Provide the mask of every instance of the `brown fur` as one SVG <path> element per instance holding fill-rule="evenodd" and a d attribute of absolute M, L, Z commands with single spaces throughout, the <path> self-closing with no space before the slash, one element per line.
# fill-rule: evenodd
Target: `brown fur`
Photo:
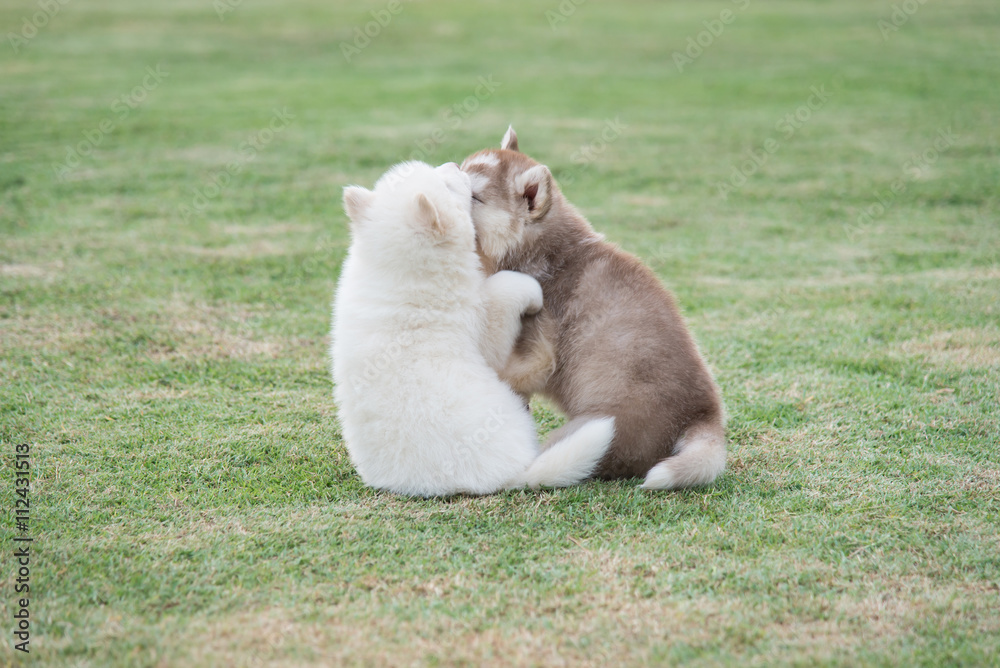
<path fill-rule="evenodd" d="M 616 439 L 594 475 L 607 479 L 645 476 L 655 464 L 684 449 L 684 443 L 703 438 L 724 462 L 724 412 L 716 386 L 671 295 L 641 261 L 596 234 L 583 216 L 564 198 L 546 167 L 531 173 L 530 183 L 524 183 L 524 174 L 539 164 L 527 156 L 509 148 L 482 151 L 467 158 L 462 169 L 489 177 L 488 183 L 477 191 L 473 210 L 481 256 L 488 273 L 507 269 L 531 274 L 541 283 L 545 300 L 542 312 L 525 320 L 523 334 L 502 377 L 525 396 L 538 391 L 552 399 L 571 420 L 554 438 L 561 438 L 591 417 L 614 416 Z M 516 147 L 516 135 L 509 131 L 504 144 Z"/>

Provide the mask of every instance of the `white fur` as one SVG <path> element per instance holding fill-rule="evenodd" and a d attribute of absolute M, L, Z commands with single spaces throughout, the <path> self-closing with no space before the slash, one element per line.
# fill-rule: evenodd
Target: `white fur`
<path fill-rule="evenodd" d="M 675 445 L 674 454 L 658 463 L 649 470 L 641 487 L 645 489 L 657 489 L 666 490 L 697 486 L 711 483 L 725 468 L 726 453 L 724 437 L 710 431 L 683 435 Z"/>
<path fill-rule="evenodd" d="M 480 193 L 488 187 L 490 183 L 489 177 L 480 172 L 468 172 L 471 182 L 473 193 Z M 463 164 L 463 170 L 467 167 Z"/>
<path fill-rule="evenodd" d="M 565 438 L 561 439 L 544 451 L 518 480 L 518 486 L 525 485 L 534 489 L 544 486 L 557 487 L 572 485 L 589 476 L 605 454 L 614 437 L 614 417 L 591 420 Z"/>
<path fill-rule="evenodd" d="M 466 168 L 477 165 L 482 165 L 492 167 L 499 165 L 499 158 L 492 154 L 488 153 L 482 153 L 471 158 L 463 164 L 463 169 Z"/>
<path fill-rule="evenodd" d="M 509 126 L 501 141 L 501 149 L 506 149 L 517 150 L 517 136 L 511 124 Z"/>
<path fill-rule="evenodd" d="M 352 245 L 343 266 L 335 300 L 331 349 L 335 392 L 343 433 L 352 461 L 366 484 L 401 494 L 431 496 L 461 493 L 482 494 L 527 484 L 553 486 L 573 484 L 588 477 L 612 439 L 598 429 L 550 448 L 562 454 L 536 460 L 538 449 L 533 420 L 518 396 L 498 378 L 493 368 L 507 359 L 519 334 L 521 314 L 541 309 L 541 290 L 534 278 L 504 271 L 485 279 L 479 265 L 470 213 L 471 195 L 469 178 L 452 163 L 435 168 L 412 162 L 396 166 L 380 179 L 372 193 L 357 187 L 345 188 L 345 207 L 352 216 Z"/>

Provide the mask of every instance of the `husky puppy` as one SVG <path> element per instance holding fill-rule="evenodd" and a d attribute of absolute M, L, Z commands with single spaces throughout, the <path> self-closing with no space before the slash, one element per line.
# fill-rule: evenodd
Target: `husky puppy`
<path fill-rule="evenodd" d="M 615 417 L 615 438 L 594 474 L 603 479 L 645 477 L 643 488 L 670 489 L 710 483 L 725 469 L 724 411 L 717 388 L 671 295 L 640 260 L 604 240 L 562 195 L 548 168 L 520 152 L 514 128 L 508 128 L 499 150 L 487 149 L 469 156 L 462 165 L 473 183 L 473 216 L 479 251 L 487 272 L 511 270 L 528 274 L 540 281 L 546 303 L 540 313 L 528 319 L 512 360 L 501 376 L 524 396 L 538 391 L 551 398 L 570 420 L 551 437 L 558 441 L 596 418 Z"/>
<path fill-rule="evenodd" d="M 537 312 L 542 306 L 542 290 L 535 279 L 520 273 L 500 272 L 486 278 L 477 255 L 470 210 L 472 200 L 469 177 L 451 163 L 435 168 L 420 162 L 405 162 L 389 170 L 371 191 L 353 185 L 344 189 L 343 202 L 350 221 L 352 242 L 342 270 L 334 302 L 331 353 L 335 395 L 345 442 L 355 467 L 367 485 L 401 494 L 420 496 L 493 493 L 504 488 L 572 485 L 589 477 L 614 437 L 613 419 L 593 420 L 540 456 L 534 424 L 522 400 L 498 378 L 497 371 L 509 357 L 521 327 L 521 314 Z"/>

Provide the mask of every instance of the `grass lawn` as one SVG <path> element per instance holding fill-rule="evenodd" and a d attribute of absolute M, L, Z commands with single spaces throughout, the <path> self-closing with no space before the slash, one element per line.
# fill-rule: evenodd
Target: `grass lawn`
<path fill-rule="evenodd" d="M 10 0 L 0 10 L 0 320 L 0 383 L 2 663 L 59 666 L 594 665 L 997 665 L 1000 631 L 1000 15 L 996 2 L 730 1 L 700 2 L 403 2 L 74 0 L 44 11 L 32 0 Z M 390 164 L 414 155 L 436 164 L 497 144 L 512 121 L 524 150 L 552 168 L 568 196 L 608 238 L 642 257 L 676 293 L 728 403 L 731 447 L 727 472 L 712 487 L 678 493 L 647 493 L 630 481 L 449 500 L 408 500 L 366 489 L 354 473 L 339 434 L 326 358 L 329 306 L 348 238 L 339 193 L 348 182 L 369 186 Z M 15 447 L 30 443 L 30 656 L 15 651 Z M 562 419 L 540 403 L 534 408 L 543 433 Z"/>

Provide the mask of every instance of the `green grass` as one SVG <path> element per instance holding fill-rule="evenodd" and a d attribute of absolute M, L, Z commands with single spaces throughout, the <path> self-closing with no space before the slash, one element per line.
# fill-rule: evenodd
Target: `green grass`
<path fill-rule="evenodd" d="M 210 0 L 147 3 L 79 0 L 65 4 L 16 55 L 6 40 L 0 58 L 0 439 L 3 455 L 3 661 L 59 666 L 501 665 L 988 665 L 1000 654 L 1000 200 L 999 11 L 989 0 L 926 4 L 884 41 L 876 22 L 892 14 L 891 2 L 679 2 L 585 3 L 553 30 L 544 14 L 558 2 L 410 2 L 350 64 L 339 47 L 388 3 L 243 2 L 220 21 Z M 568 195 L 610 239 L 644 258 L 675 291 L 723 390 L 730 415 L 730 467 L 711 488 L 668 494 L 645 493 L 628 480 L 542 493 L 514 492 L 481 499 L 407 500 L 367 490 L 353 472 L 338 430 L 325 358 L 330 299 L 347 242 L 340 187 L 367 184 L 423 144 L 429 162 L 454 160 L 498 142 L 508 122 L 515 123 L 524 150 L 552 167 Z M 12 650 L 14 445 L 32 444 L 32 654 L 25 658 Z M 728 7 L 736 19 L 681 73 L 671 56 Z M 781 145 L 746 183 L 723 200 L 717 186 L 770 137 Z M 78 166 L 61 177 L 53 166 L 107 118 L 113 128 Z M 111 108 L 158 64 L 170 74 L 122 119 Z M 787 139 L 776 125 L 825 84 L 830 97 Z M 295 117 L 249 160 L 240 147 L 285 107 Z M 586 165 L 574 159 L 616 117 L 626 128 Z M 39 7 L 22 0 L 0 6 L 0 24 L 14 33 Z M 919 171 L 906 165 L 948 128 L 957 138 Z M 489 76 L 501 85 L 464 118 L 452 112 Z M 236 160 L 227 188 L 196 208 L 195 197 Z M 889 194 L 888 210 L 859 225 L 859 215 Z M 543 432 L 561 420 L 541 404 L 535 408 Z"/>

